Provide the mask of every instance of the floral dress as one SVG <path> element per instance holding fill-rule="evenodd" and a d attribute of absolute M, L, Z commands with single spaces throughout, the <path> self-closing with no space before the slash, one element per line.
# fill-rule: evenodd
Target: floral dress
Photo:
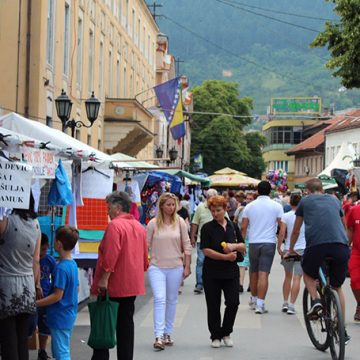
<path fill-rule="evenodd" d="M 34 219 L 25 220 L 14 214 L 8 216 L 8 222 L 4 233 L 0 235 L 0 319 L 2 319 L 24 313 L 32 314 L 36 312 L 35 299 L 35 288 L 33 272 L 33 255 L 35 250 L 36 242 L 41 233 L 38 221 Z"/>

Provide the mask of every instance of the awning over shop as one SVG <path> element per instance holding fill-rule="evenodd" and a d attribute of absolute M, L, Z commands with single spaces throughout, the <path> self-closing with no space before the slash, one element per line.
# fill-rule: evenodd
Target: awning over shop
<path fill-rule="evenodd" d="M 162 171 L 172 175 L 175 175 L 181 177 L 187 178 L 193 181 L 201 184 L 204 186 L 210 186 L 211 182 L 208 178 L 199 176 L 179 169 L 180 170 L 174 169 L 170 169 L 168 170 L 162 170 Z"/>
<path fill-rule="evenodd" d="M 333 160 L 319 175 L 319 177 L 322 175 L 331 176 L 331 172 L 333 169 L 337 169 L 348 170 L 353 167 L 352 163 L 352 159 L 356 157 L 354 149 L 352 145 L 351 144 L 347 144 L 343 142 L 340 149 L 337 154 Z"/>
<path fill-rule="evenodd" d="M 113 160 L 112 162 L 116 167 L 119 162 L 120 164 L 127 163 L 129 168 L 140 169 L 154 169 L 158 168 L 158 166 L 145 161 L 142 161 L 128 155 L 121 153 L 115 153 L 117 154 L 112 154 L 111 157 Z M 123 166 L 118 166 L 121 167 Z"/>
<path fill-rule="evenodd" d="M 324 175 L 322 175 L 318 177 L 321 181 L 323 186 L 324 191 L 332 189 L 339 187 L 335 179 L 331 177 Z M 305 183 L 297 183 L 299 184 L 295 184 L 295 188 L 303 190 L 305 189 Z"/>
<path fill-rule="evenodd" d="M 78 152 L 79 154 L 88 155 L 93 154 L 98 160 L 111 162 L 112 158 L 108 155 L 75 139 L 61 131 L 47 126 L 37 121 L 30 120 L 16 113 L 10 113 L 0 117 L 0 127 L 10 130 L 22 135 L 32 138 L 41 142 L 50 142 L 50 144 L 57 146 L 62 149 L 69 149 L 74 152 Z"/>
<path fill-rule="evenodd" d="M 110 154 L 119 152 L 134 156 L 139 153 L 142 149 L 152 141 L 154 137 L 153 128 L 153 115 L 136 100 L 134 99 L 106 99 L 105 104 L 105 109 L 104 120 L 105 124 L 104 129 L 104 143 L 105 151 Z"/>

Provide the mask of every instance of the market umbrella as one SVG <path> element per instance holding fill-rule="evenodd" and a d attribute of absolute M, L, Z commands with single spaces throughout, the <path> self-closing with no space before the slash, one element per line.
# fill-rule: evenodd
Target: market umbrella
<path fill-rule="evenodd" d="M 230 168 L 224 168 L 224 169 L 217 171 L 212 175 L 208 177 L 211 181 L 211 186 L 218 187 L 234 187 L 253 186 L 257 186 L 260 180 L 252 178 L 246 175 L 246 174 Z"/>

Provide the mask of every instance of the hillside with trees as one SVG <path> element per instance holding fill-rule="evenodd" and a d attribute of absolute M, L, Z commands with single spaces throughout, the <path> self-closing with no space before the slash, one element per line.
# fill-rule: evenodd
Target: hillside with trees
<path fill-rule="evenodd" d="M 330 57 L 327 48 L 310 48 L 310 44 L 325 27 L 326 20 L 338 21 L 332 1 L 318 0 L 304 0 L 300 1 L 276 0 L 164 0 L 162 8 L 156 11 L 163 16 L 157 19 L 161 30 L 169 36 L 171 53 L 185 62 L 180 64 L 180 72 L 188 75 L 192 86 L 200 85 L 204 80 L 211 79 L 225 80 L 238 83 L 241 97 L 253 98 L 253 114 L 265 114 L 272 97 L 293 96 L 322 96 L 324 107 L 334 106 L 335 110 L 358 106 L 360 91 L 342 88 L 341 79 L 333 77 L 331 69 L 325 67 Z"/>

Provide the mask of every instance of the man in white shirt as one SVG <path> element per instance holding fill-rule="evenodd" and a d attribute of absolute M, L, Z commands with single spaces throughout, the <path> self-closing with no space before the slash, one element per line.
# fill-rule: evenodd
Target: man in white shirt
<path fill-rule="evenodd" d="M 252 309 L 258 314 L 263 314 L 266 312 L 265 307 L 265 299 L 268 288 L 268 278 L 273 261 L 276 249 L 276 241 L 277 243 L 276 233 L 283 214 L 283 209 L 280 204 L 270 199 L 271 186 L 268 181 L 261 181 L 258 185 L 258 196 L 256 200 L 246 206 L 243 212 L 242 227 L 241 225 L 242 236 L 245 237 L 249 226 L 248 236 L 249 242 L 250 276 L 250 280 L 251 296 L 249 304 Z"/>

